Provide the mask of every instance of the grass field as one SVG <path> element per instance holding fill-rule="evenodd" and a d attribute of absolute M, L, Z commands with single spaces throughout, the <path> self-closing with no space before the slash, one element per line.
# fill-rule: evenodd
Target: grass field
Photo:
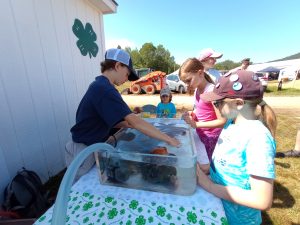
<path fill-rule="evenodd" d="M 279 159 L 275 158 L 276 170 L 276 178 L 274 186 L 274 199 L 272 208 L 268 211 L 263 213 L 263 224 L 268 225 L 272 224 L 277 225 L 293 225 L 300 224 L 300 158 L 287 158 Z M 297 131 L 300 127 L 300 110 L 291 112 L 292 111 L 282 110 L 275 110 L 278 118 L 278 126 L 276 138 L 277 146 L 277 151 L 286 151 L 294 148 L 296 135 Z"/>
<path fill-rule="evenodd" d="M 277 80 L 275 81 L 270 81 L 268 82 L 268 86 L 265 95 L 268 96 L 299 96 L 300 94 L 300 80 L 284 82 L 282 84 L 282 90 L 280 91 L 276 90 L 278 89 L 278 82 Z"/>

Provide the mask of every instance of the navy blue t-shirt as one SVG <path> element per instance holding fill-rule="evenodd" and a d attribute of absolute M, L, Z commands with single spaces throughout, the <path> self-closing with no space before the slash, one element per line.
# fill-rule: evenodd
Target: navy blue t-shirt
<path fill-rule="evenodd" d="M 83 143 L 89 145 L 100 142 L 104 142 L 108 135 L 110 130 L 119 122 L 121 122 L 128 115 L 132 113 L 127 104 L 123 100 L 120 94 L 116 89 L 109 81 L 105 76 L 97 76 L 95 81 L 91 83 L 87 91 L 81 101 L 78 107 L 76 115 L 76 123 L 71 129 L 72 137 L 73 141 L 79 143 Z"/>

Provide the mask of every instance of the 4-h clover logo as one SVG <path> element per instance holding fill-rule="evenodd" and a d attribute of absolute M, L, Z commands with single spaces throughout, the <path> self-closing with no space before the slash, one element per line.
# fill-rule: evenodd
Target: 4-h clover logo
<path fill-rule="evenodd" d="M 138 219 L 137 217 L 135 221 L 136 225 L 145 225 L 146 224 L 146 220 L 145 220 L 144 216 L 139 216 Z"/>
<path fill-rule="evenodd" d="M 189 211 L 187 214 L 187 218 L 190 223 L 194 223 L 194 225 L 197 221 L 197 215 L 194 213 Z"/>
<path fill-rule="evenodd" d="M 73 32 L 78 39 L 76 43 L 76 44 L 80 51 L 83 56 L 86 56 L 88 53 L 90 58 L 93 56 L 95 58 L 98 52 L 98 47 L 96 43 L 94 42 L 97 40 L 97 36 L 95 32 L 94 32 L 91 24 L 90 23 L 86 23 L 85 28 L 82 23 L 79 19 L 75 19 L 74 23 L 72 27 Z"/>
<path fill-rule="evenodd" d="M 89 203 L 85 203 L 83 207 L 83 210 L 86 211 L 93 207 L 93 203 L 91 202 L 87 202 Z"/>
<path fill-rule="evenodd" d="M 139 201 L 133 200 L 132 200 L 129 206 L 129 208 L 134 209 L 136 209 L 139 203 L 137 202 Z"/>
<path fill-rule="evenodd" d="M 114 208 L 108 211 L 108 218 L 111 219 L 112 219 L 117 216 L 118 212 L 116 208 Z"/>
<path fill-rule="evenodd" d="M 164 207 L 160 206 L 159 206 L 156 211 L 156 214 L 159 216 L 164 217 L 166 212 L 166 209 Z"/>

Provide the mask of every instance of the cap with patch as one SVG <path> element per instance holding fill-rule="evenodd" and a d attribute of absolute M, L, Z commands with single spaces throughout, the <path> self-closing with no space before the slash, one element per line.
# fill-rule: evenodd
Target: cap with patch
<path fill-rule="evenodd" d="M 220 78 L 218 83 L 215 86 L 212 92 L 208 92 L 200 95 L 201 99 L 205 101 L 213 101 L 220 100 L 226 98 L 241 98 L 246 100 L 259 98 L 263 98 L 263 87 L 257 75 L 251 71 L 239 70 L 234 73 L 230 73 L 225 75 Z"/>
<path fill-rule="evenodd" d="M 129 81 L 134 81 L 138 79 L 140 79 L 139 78 L 136 73 L 134 69 L 133 68 L 132 61 L 130 55 L 125 51 L 121 49 L 117 49 L 113 48 L 112 49 L 108 49 L 105 54 L 105 59 L 113 60 L 121 63 L 127 66 L 131 73 L 130 74 L 128 78 Z"/>
<path fill-rule="evenodd" d="M 220 58 L 224 55 L 221 53 L 217 52 L 210 48 L 206 48 L 206 49 L 201 50 L 199 58 L 200 61 L 204 61 L 202 60 L 206 59 L 210 57 L 211 58 Z"/>

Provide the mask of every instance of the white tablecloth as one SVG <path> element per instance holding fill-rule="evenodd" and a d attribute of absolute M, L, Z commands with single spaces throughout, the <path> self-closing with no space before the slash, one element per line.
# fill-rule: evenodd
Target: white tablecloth
<path fill-rule="evenodd" d="M 148 224 L 155 225 L 169 224 L 178 225 L 198 224 L 202 225 L 207 224 L 220 224 L 224 225 L 228 224 L 221 201 L 211 194 L 198 187 L 194 194 L 190 196 L 183 196 L 167 194 L 103 185 L 100 184 L 98 173 L 95 166 L 87 174 L 82 177 L 73 186 L 69 198 L 67 217 L 67 224 L 85 224 L 89 225 L 94 224 L 109 225 L 107 224 L 140 225 Z M 52 206 L 48 211 L 35 222 L 36 225 L 51 223 L 53 208 Z"/>

